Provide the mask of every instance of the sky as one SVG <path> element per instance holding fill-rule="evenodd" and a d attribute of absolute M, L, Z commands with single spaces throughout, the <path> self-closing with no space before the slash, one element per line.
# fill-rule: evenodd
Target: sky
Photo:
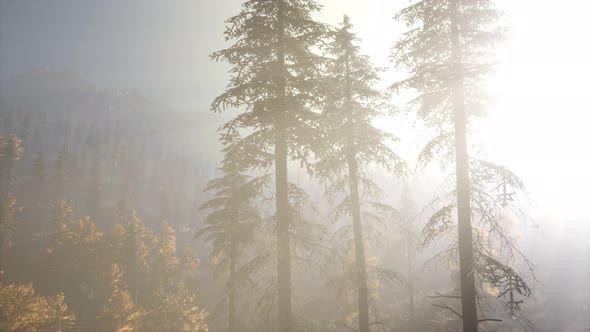
<path fill-rule="evenodd" d="M 0 80 L 43 67 L 70 71 L 101 87 L 132 88 L 159 99 L 178 109 L 188 111 L 207 111 L 211 100 L 222 91 L 228 79 L 227 65 L 214 63 L 208 58 L 212 52 L 227 46 L 223 36 L 224 20 L 239 11 L 241 0 L 124 0 L 81 1 L 77 0 L 0 0 Z M 547 219 L 573 220 L 590 225 L 590 212 L 587 208 L 590 183 L 590 159 L 588 155 L 590 108 L 587 101 L 590 53 L 587 40 L 590 27 L 586 16 L 590 8 L 586 1 L 522 0 L 497 0 L 498 6 L 506 10 L 513 33 L 509 45 L 502 50 L 503 63 L 500 71 L 490 84 L 490 88 L 497 96 L 497 103 L 489 118 L 481 122 L 476 134 L 485 146 L 489 159 L 508 166 L 521 175 L 529 189 L 534 215 Z M 392 20 L 393 14 L 410 2 L 385 0 L 324 0 L 324 11 L 316 17 L 336 26 L 344 13 L 350 15 L 364 50 L 379 66 L 390 66 L 387 60 L 389 50 L 404 27 Z M 397 119 L 384 123 L 408 142 L 410 148 L 415 148 L 417 135 L 407 119 Z M 400 75 L 390 70 L 384 77 L 385 84 L 394 82 Z"/>

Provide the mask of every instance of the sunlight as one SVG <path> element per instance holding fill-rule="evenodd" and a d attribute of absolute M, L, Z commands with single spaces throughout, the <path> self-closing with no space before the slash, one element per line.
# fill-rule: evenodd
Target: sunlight
<path fill-rule="evenodd" d="M 490 82 L 490 90 L 496 98 L 496 106 L 489 111 L 489 117 L 476 126 L 476 138 L 484 147 L 490 160 L 510 167 L 522 177 L 531 192 L 536 214 L 555 215 L 589 216 L 590 212 L 584 211 L 583 190 L 581 183 L 590 183 L 590 179 L 585 170 L 590 168 L 590 161 L 580 149 L 590 138 L 590 132 L 583 129 L 590 118 L 589 112 L 581 110 L 579 105 L 585 105 L 586 85 L 584 81 L 590 74 L 590 52 L 583 41 L 589 28 L 583 16 L 590 8 L 587 2 L 569 2 L 567 9 L 558 7 L 552 2 L 496 0 L 498 7 L 507 13 L 507 22 L 512 30 L 512 35 L 505 48 L 500 50 L 502 62 L 496 75 Z M 389 68 L 380 87 L 386 87 L 402 77 L 400 73 L 392 69 L 388 57 L 398 35 L 405 30 L 404 26 L 394 21 L 391 17 L 409 3 L 374 0 L 361 2 L 353 1 L 329 0 L 322 2 L 324 9 L 320 18 L 335 26 L 342 20 L 342 15 L 349 14 L 362 42 L 363 51 L 370 55 L 377 65 Z M 404 140 L 399 150 L 410 158 L 414 158 L 426 138 L 421 130 L 411 127 L 411 117 L 401 117 L 393 119 L 380 119 L 376 125 L 400 136 Z M 555 191 L 570 192 L 572 195 L 562 196 L 556 202 Z"/>
<path fill-rule="evenodd" d="M 586 2 L 569 3 L 567 10 L 558 8 L 554 3 L 544 2 L 498 0 L 497 5 L 507 13 L 507 22 L 512 29 L 511 38 L 500 54 L 502 61 L 499 72 L 490 82 L 490 90 L 496 98 L 496 106 L 489 111 L 489 117 L 477 125 L 476 136 L 485 148 L 489 159 L 512 168 L 523 178 L 532 193 L 532 200 L 538 214 L 584 216 L 590 215 L 584 208 L 581 183 L 590 183 L 590 178 L 584 170 L 590 168 L 590 162 L 580 149 L 590 138 L 590 132 L 583 129 L 590 118 L 589 112 L 581 110 L 579 105 L 585 105 L 586 85 L 584 81 L 590 74 L 590 51 L 582 41 L 588 28 L 584 15 L 590 7 Z M 350 14 L 365 51 L 377 65 L 391 68 L 388 56 L 396 35 L 406 29 L 391 18 L 406 4 L 375 0 L 360 2 L 328 0 L 324 2 L 325 10 L 320 16 L 334 26 L 341 21 L 343 13 Z M 392 119 L 381 119 L 377 125 L 402 137 L 404 142 L 400 152 L 413 158 L 425 138 L 419 136 L 425 133 L 408 126 L 410 118 L 403 117 Z M 383 89 L 400 78 L 402 74 L 390 69 L 385 76 L 382 85 Z M 554 191 L 570 192 L 572 195 L 561 196 L 560 201 L 555 200 Z M 555 66 L 549 65 L 556 62 L 560 65 Z"/>
<path fill-rule="evenodd" d="M 587 12 L 589 5 L 585 3 L 570 4 L 576 8 L 568 8 L 567 14 L 557 11 L 553 4 L 535 2 L 535 14 L 531 15 L 529 2 L 500 1 L 500 5 L 508 12 L 514 35 L 506 48 L 501 69 L 490 85 L 497 98 L 496 108 L 490 111 L 490 118 L 481 125 L 480 134 L 491 160 L 507 165 L 519 173 L 535 194 L 534 201 L 544 213 L 580 215 L 585 205 L 582 201 L 583 193 L 582 183 L 590 183 L 588 176 L 584 179 L 577 178 L 590 165 L 587 157 L 580 149 L 590 138 L 589 132 L 582 127 L 588 123 L 589 115 L 579 107 L 586 104 L 584 82 L 590 73 L 590 67 L 587 62 L 590 53 L 583 43 L 578 43 L 585 38 L 584 34 L 582 13 Z M 555 201 L 555 192 L 568 192 L 568 196 L 558 196 L 560 201 Z M 549 66 L 556 62 L 558 66 Z"/>

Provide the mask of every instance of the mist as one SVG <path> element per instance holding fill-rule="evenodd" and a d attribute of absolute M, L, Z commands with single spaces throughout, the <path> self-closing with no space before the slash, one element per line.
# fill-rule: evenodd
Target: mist
<path fill-rule="evenodd" d="M 0 0 L 0 331 L 536 331 L 590 331 L 590 215 L 585 202 L 590 184 L 585 79 L 590 73 L 586 36 L 590 26 L 583 16 L 590 7 L 583 3 L 564 4 L 498 0 L 346 1 L 341 0 L 147 1 Z"/>

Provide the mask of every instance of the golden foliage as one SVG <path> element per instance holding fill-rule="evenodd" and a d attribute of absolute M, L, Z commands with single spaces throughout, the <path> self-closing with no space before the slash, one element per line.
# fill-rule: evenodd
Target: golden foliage
<path fill-rule="evenodd" d="M 13 284 L 6 286 L 0 285 L 0 331 L 19 331 L 26 332 L 49 331 L 77 331 L 74 314 L 68 311 L 67 305 L 64 300 L 64 294 L 59 294 L 52 297 L 46 297 L 36 294 L 32 284 L 24 284 L 20 285 Z"/>

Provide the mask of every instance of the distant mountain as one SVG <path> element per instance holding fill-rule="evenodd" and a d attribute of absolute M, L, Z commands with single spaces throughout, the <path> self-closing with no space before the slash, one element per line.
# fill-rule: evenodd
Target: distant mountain
<path fill-rule="evenodd" d="M 79 131 L 96 130 L 114 134 L 124 138 L 151 135 L 165 139 L 177 139 L 184 144 L 206 140 L 207 145 L 194 146 L 190 148 L 207 148 L 216 138 L 215 131 L 223 122 L 224 116 L 207 112 L 180 112 L 160 101 L 142 94 L 135 90 L 120 90 L 99 88 L 71 73 L 46 69 L 41 69 L 0 82 L 0 130 L 5 133 L 12 132 L 20 133 L 26 126 L 33 127 L 41 134 L 52 136 L 53 132 L 48 131 L 49 127 L 57 126 L 58 131 Z M 43 140 L 52 146 L 51 140 L 44 136 Z"/>
<path fill-rule="evenodd" d="M 209 112 L 197 112 L 190 114 L 177 111 L 164 103 L 141 93 L 133 89 L 118 90 L 112 89 L 101 89 L 69 72 L 41 69 L 0 82 L 0 113 L 5 113 L 13 111 L 54 112 L 73 112 L 94 118 L 118 116 L 119 120 L 139 115 L 145 120 L 156 120 L 160 126 L 173 124 L 187 126 L 199 125 L 208 126 L 220 124 L 221 120 L 220 116 Z"/>

